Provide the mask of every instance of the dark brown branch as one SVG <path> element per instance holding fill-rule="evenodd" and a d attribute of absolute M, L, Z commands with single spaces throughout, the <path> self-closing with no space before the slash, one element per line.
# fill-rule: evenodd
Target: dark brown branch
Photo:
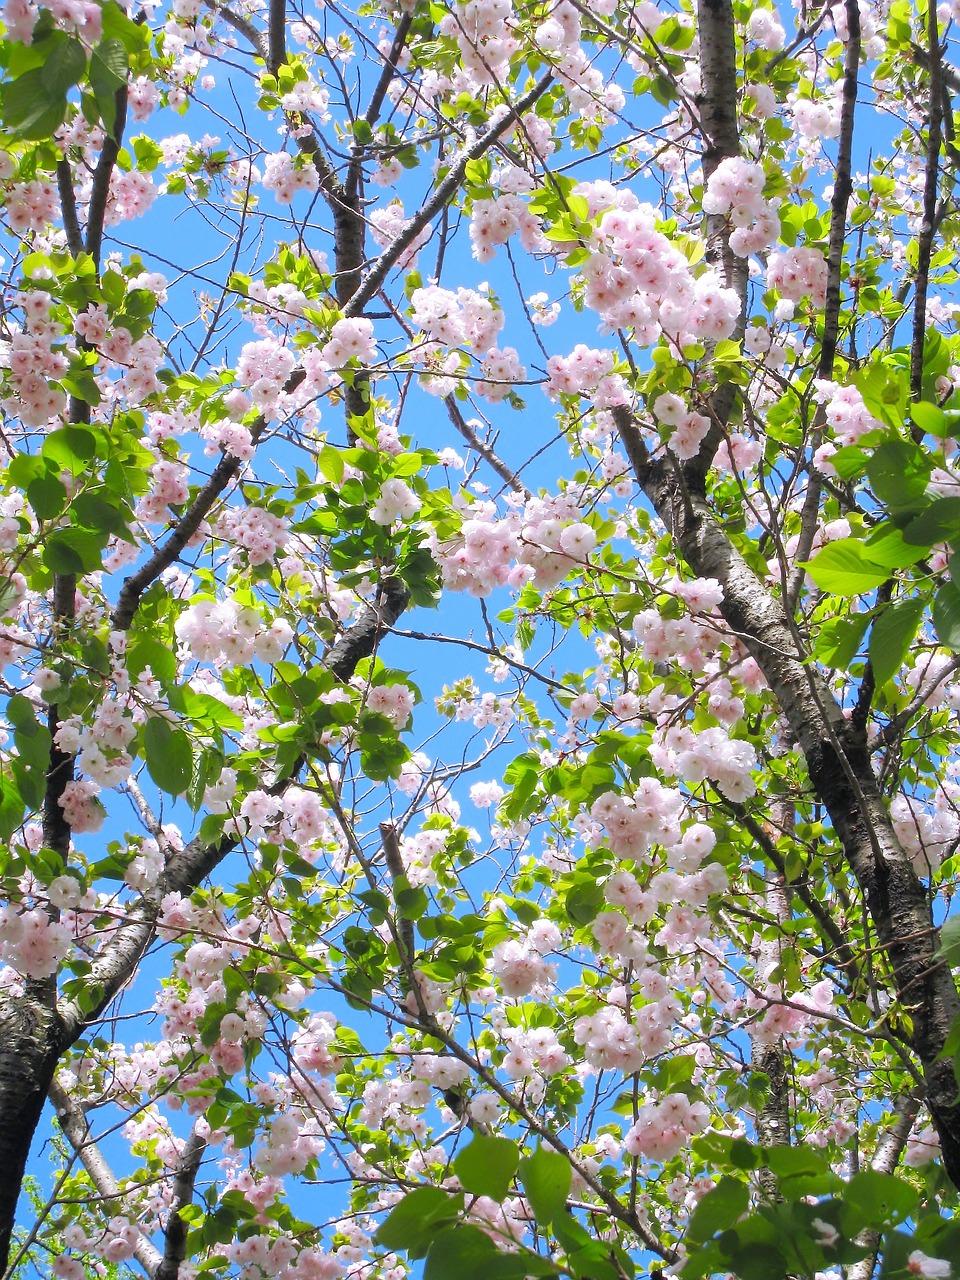
<path fill-rule="evenodd" d="M 927 126 L 926 162 L 923 197 L 923 214 L 919 236 L 911 352 L 910 376 L 911 398 L 920 400 L 922 390 L 924 348 L 925 344 L 927 299 L 934 238 L 937 222 L 937 198 L 939 186 L 939 164 L 942 136 L 943 95 L 942 90 L 942 59 L 936 6 L 931 4 L 927 11 L 927 67 L 929 79 L 929 100 Z"/>
<path fill-rule="evenodd" d="M 116 630 L 125 631 L 131 624 L 144 591 L 178 558 L 224 491 L 238 474 L 244 464 L 238 457 L 224 453 L 209 479 L 180 518 L 171 534 L 153 556 L 125 581 L 120 591 L 112 617 L 112 625 Z M 285 382 L 284 391 L 289 395 L 304 381 L 304 370 L 295 370 Z M 267 427 L 266 419 L 261 416 L 250 429 L 252 443 L 256 443 Z"/>
<path fill-rule="evenodd" d="M 872 662 L 868 657 L 861 681 L 857 699 L 851 715 L 851 727 L 865 737 L 867 724 L 876 689 L 874 668 Z M 890 602 L 894 584 L 892 579 L 889 579 L 878 588 L 876 597 L 874 627 L 881 612 Z"/>
<path fill-rule="evenodd" d="M 770 1042 L 761 1034 L 761 1023 L 757 1022 L 750 1029 L 752 1069 L 767 1075 L 768 1087 L 763 1103 L 755 1114 L 755 1125 L 758 1144 L 765 1147 L 790 1145 L 789 1098 L 789 1080 L 786 1067 L 787 1051 L 782 1039 Z M 766 870 L 765 906 L 780 927 L 790 918 L 790 911 L 783 878 L 779 873 Z M 781 927 L 771 939 L 761 937 L 756 953 L 755 962 L 757 981 L 766 980 L 770 970 L 783 960 L 783 933 Z M 763 1196 L 770 1204 L 779 1198 L 778 1179 L 767 1165 L 763 1163 L 757 1173 Z M 793 804 L 785 801 L 780 807 L 780 824 L 791 829 L 794 823 Z"/>
<path fill-rule="evenodd" d="M 286 63 L 285 27 L 286 23 L 286 0 L 270 0 L 269 6 L 268 29 L 268 45 L 269 55 L 267 61 L 268 70 L 275 76 L 280 67 Z"/>
<path fill-rule="evenodd" d="M 94 175 L 88 212 L 85 250 L 93 259 L 99 273 L 103 235 L 110 183 L 122 143 L 126 119 L 128 96 L 127 86 L 123 85 L 114 93 L 115 117 L 112 130 L 106 134 Z"/>
<path fill-rule="evenodd" d="M 345 317 L 355 317 L 361 315 L 366 304 L 376 296 L 393 266 L 422 230 L 455 195 L 460 188 L 467 165 L 487 152 L 547 90 L 553 82 L 552 72 L 548 72 L 500 119 L 461 153 L 419 212 L 407 222 L 405 227 L 380 257 L 376 264 L 364 279 L 344 309 Z"/>
<path fill-rule="evenodd" d="M 391 877 L 391 884 L 396 912 L 396 932 L 400 963 L 404 976 L 404 986 L 411 990 L 417 986 L 413 968 L 416 949 L 413 920 L 404 916 L 398 900 L 399 880 L 406 875 L 400 852 L 397 828 L 393 822 L 385 821 L 379 826 L 386 864 Z"/>
<path fill-rule="evenodd" d="M 64 228 L 70 253 L 75 259 L 83 250 L 83 239 L 80 227 L 71 167 L 67 159 L 63 157 L 57 162 L 57 182 Z"/>
<path fill-rule="evenodd" d="M 848 31 L 844 61 L 837 163 L 832 197 L 828 257 L 828 269 L 823 333 L 818 370 L 819 378 L 831 378 L 838 340 L 841 305 L 841 273 L 847 230 L 847 209 L 853 188 L 851 172 L 854 125 L 861 47 L 860 15 L 857 0 L 846 0 L 845 8 Z"/>
<path fill-rule="evenodd" d="M 397 70 L 400 56 L 404 48 L 412 26 L 413 18 L 412 12 L 404 12 L 398 22 L 392 46 L 388 53 L 380 76 L 372 94 L 364 119 L 372 127 L 378 119 L 390 84 Z"/>
<path fill-rule="evenodd" d="M 42 824 L 44 844 L 57 852 L 66 864 L 69 853 L 71 838 L 71 828 L 62 808 L 62 796 L 74 773 L 74 755 L 63 750 L 57 741 L 57 734 L 62 724 L 58 702 L 52 701 L 47 706 L 47 728 L 50 735 L 49 763 L 43 802 Z M 72 574 L 59 574 L 54 577 L 53 592 L 53 610 L 56 639 L 61 640 L 72 630 L 76 615 L 76 576 Z M 71 418 L 76 422 L 77 417 L 71 414 Z"/>

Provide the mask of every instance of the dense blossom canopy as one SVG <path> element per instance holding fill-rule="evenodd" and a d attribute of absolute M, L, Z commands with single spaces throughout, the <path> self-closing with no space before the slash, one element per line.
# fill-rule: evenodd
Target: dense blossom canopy
<path fill-rule="evenodd" d="M 960 468 L 954 35 L 960 6 L 915 0 L 835 0 L 818 8 L 725 0 L 338 1 L 186 0 L 128 11 L 116 0 L 5 0 L 0 43 L 0 407 L 0 698 L 0 1249 L 13 1275 L 112 1276 L 131 1265 L 154 1280 L 404 1280 L 633 1280 L 634 1275 L 960 1279 L 959 927 L 948 911 L 960 868 Z"/>

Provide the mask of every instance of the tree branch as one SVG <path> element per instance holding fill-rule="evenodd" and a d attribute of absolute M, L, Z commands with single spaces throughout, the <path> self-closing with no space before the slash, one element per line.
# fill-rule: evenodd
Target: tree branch
<path fill-rule="evenodd" d="M 50 1086 L 49 1094 L 61 1129 L 75 1151 L 98 1192 L 104 1199 L 122 1201 L 124 1195 L 110 1167 L 91 1134 L 89 1123 L 81 1107 L 55 1078 Z M 134 1246 L 134 1256 L 150 1277 L 156 1276 L 161 1265 L 162 1257 L 158 1249 L 141 1232 Z"/>
<path fill-rule="evenodd" d="M 942 138 L 943 96 L 942 91 L 942 66 L 937 9 L 936 5 L 927 5 L 927 51 L 929 83 L 926 160 L 923 197 L 923 216 L 919 235 L 910 370 L 911 398 L 916 401 L 920 399 L 922 393 L 923 363 L 926 328 L 926 311 L 930 269 L 937 218 L 937 197 L 939 186 L 939 160 Z"/>
<path fill-rule="evenodd" d="M 735 27 L 731 0 L 698 0 L 697 14 L 700 54 L 701 90 L 697 98 L 703 144 L 702 163 L 705 184 L 723 160 L 741 154 L 737 112 L 737 79 Z M 705 218 L 706 236 L 706 259 L 720 274 L 726 287 L 735 289 L 740 307 L 733 337 L 742 339 L 745 324 L 748 271 L 748 262 L 731 249 L 729 224 L 726 214 L 706 214 Z M 684 470 L 694 487 L 699 487 L 723 438 L 723 430 L 731 415 L 738 393 L 735 382 L 726 382 L 713 389 L 709 396 L 709 411 L 713 421 L 696 456 L 684 465 Z"/>
<path fill-rule="evenodd" d="M 466 420 L 458 404 L 453 396 L 445 396 L 444 403 L 451 421 L 455 428 L 471 449 L 484 459 L 494 472 L 515 492 L 521 494 L 528 499 L 533 497 L 532 492 L 506 464 L 492 448 L 483 441 Z"/>
<path fill-rule="evenodd" d="M 547 90 L 553 82 L 552 72 L 547 72 L 536 83 L 510 110 L 462 152 L 419 212 L 407 222 L 404 228 L 380 256 L 375 266 L 366 276 L 344 309 L 345 317 L 360 316 L 364 307 L 378 293 L 388 274 L 402 254 L 413 242 L 421 231 L 456 194 L 462 182 L 467 165 L 487 152 Z"/>
<path fill-rule="evenodd" d="M 898 1097 L 894 1105 L 895 1123 L 879 1139 L 871 1166 L 875 1172 L 891 1174 L 897 1166 L 920 1107 L 920 1097 L 916 1090 Z M 876 1231 L 866 1231 L 858 1238 L 857 1243 L 869 1249 L 868 1255 L 859 1261 L 848 1265 L 845 1271 L 845 1280 L 870 1280 L 876 1271 L 881 1234 Z"/>
<path fill-rule="evenodd" d="M 122 143 L 127 111 L 128 95 L 127 85 L 123 85 L 114 93 L 115 115 L 113 129 L 105 136 L 93 180 L 87 218 L 86 251 L 92 257 L 99 273 L 105 219 L 110 183 Z"/>
<path fill-rule="evenodd" d="M 819 671 L 805 662 L 781 604 L 754 573 L 715 518 L 704 495 L 688 491 L 672 469 L 650 458 L 630 411 L 622 405 L 612 412 L 641 486 L 674 538 L 680 553 L 697 576 L 717 578 L 724 590 L 721 614 L 760 667 L 805 758 L 814 793 L 826 809 L 848 863 L 863 892 L 881 944 L 889 957 L 898 998 L 912 1019 L 910 1043 L 923 1068 L 928 1104 L 940 1139 L 946 1171 L 954 1184 L 960 1186 L 960 1109 L 952 1063 L 942 1052 L 953 1021 L 960 1013 L 960 997 L 949 966 L 936 963 L 936 934 L 928 895 L 896 835 L 861 734 L 852 729 Z"/>
<path fill-rule="evenodd" d="M 286 0 L 270 0 L 268 22 L 268 45 L 269 55 L 267 61 L 268 70 L 275 76 L 280 67 L 286 63 L 285 27 L 286 23 Z"/>
<path fill-rule="evenodd" d="M 837 165 L 832 199 L 823 333 L 818 368 L 818 377 L 828 379 L 832 377 L 838 341 L 841 306 L 841 271 L 847 231 L 847 211 L 852 190 L 852 152 L 861 44 L 860 14 L 857 0 L 846 0 L 845 7 L 848 31 L 843 76 Z M 801 515 L 801 527 L 792 569 L 786 587 L 786 609 L 792 613 L 799 598 L 806 570 L 800 566 L 809 559 L 818 524 L 822 483 L 820 475 L 811 466 L 808 472 L 808 483 Z M 822 411 L 817 414 L 809 447 L 811 456 L 819 445 Z"/>
<path fill-rule="evenodd" d="M 83 250 L 83 239 L 79 223 L 75 192 L 70 164 L 65 157 L 61 157 L 57 164 L 57 182 L 64 228 L 70 253 L 75 259 Z"/>
<path fill-rule="evenodd" d="M 98 991 L 93 1008 L 83 1009 L 73 1001 L 62 999 L 58 1007 L 66 1043 L 72 1043 L 88 1022 L 96 1020 L 131 978 L 142 956 L 153 941 L 162 900 L 170 892 L 189 894 L 239 845 L 239 839 L 226 836 L 216 843 L 208 844 L 197 836 L 170 858 L 158 880 L 129 911 L 113 938 L 93 962 L 85 980 L 88 991 Z M 409 592 L 400 579 L 392 578 L 385 581 L 375 602 L 364 607 L 356 620 L 325 655 L 322 663 L 342 681 L 349 681 L 362 659 L 374 653 L 382 636 L 391 629 L 408 604 Z M 302 761 L 296 763 L 289 774 L 277 780 L 271 789 L 280 794 L 299 773 Z"/>
<path fill-rule="evenodd" d="M 186 1247 L 189 1228 L 187 1222 L 181 1217 L 181 1211 L 192 1203 L 196 1178 L 207 1144 L 195 1126 L 175 1167 L 173 1198 L 164 1233 L 164 1249 L 163 1256 L 154 1274 L 154 1280 L 178 1280 L 180 1267 L 186 1256 Z"/>
<path fill-rule="evenodd" d="M 199 491 L 163 545 L 134 573 L 123 583 L 112 616 L 112 624 L 115 630 L 125 631 L 130 627 L 144 592 L 179 556 L 222 494 L 244 465 L 240 458 L 224 453 L 206 484 Z M 290 394 L 304 381 L 304 370 L 294 370 L 284 386 L 285 393 Z M 252 443 L 256 443 L 267 426 L 266 418 L 260 416 L 250 429 Z"/>

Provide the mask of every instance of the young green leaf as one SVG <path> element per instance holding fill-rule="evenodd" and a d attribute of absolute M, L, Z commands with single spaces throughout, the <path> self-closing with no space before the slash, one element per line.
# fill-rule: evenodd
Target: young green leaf
<path fill-rule="evenodd" d="M 531 1156 L 523 1158 L 519 1164 L 519 1177 L 538 1224 L 549 1226 L 566 1205 L 572 1181 L 572 1170 L 566 1158 L 558 1152 L 551 1151 L 539 1145 Z"/>
<path fill-rule="evenodd" d="M 856 596 L 875 589 L 889 578 L 890 572 L 886 567 L 871 561 L 862 542 L 851 538 L 830 543 L 820 551 L 813 560 L 803 565 L 814 581 L 822 590 L 842 596 Z"/>
<path fill-rule="evenodd" d="M 499 1202 L 506 1198 L 517 1170 L 520 1158 L 519 1148 L 515 1142 L 507 1138 L 480 1135 L 474 1138 L 472 1142 L 458 1154 L 454 1163 L 454 1170 L 464 1189 L 472 1194 L 487 1196 Z"/>
<path fill-rule="evenodd" d="M 927 601 L 923 598 L 915 597 L 898 601 L 883 608 L 874 622 L 870 637 L 869 652 L 876 688 L 880 688 L 890 680 L 903 663 L 922 619 Z"/>

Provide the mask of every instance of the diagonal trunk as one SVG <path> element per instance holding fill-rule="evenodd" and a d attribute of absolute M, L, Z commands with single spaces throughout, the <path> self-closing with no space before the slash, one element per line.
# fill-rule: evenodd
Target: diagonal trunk
<path fill-rule="evenodd" d="M 960 1013 L 960 996 L 950 968 L 936 960 L 937 937 L 928 895 L 897 838 L 873 770 L 864 734 L 849 722 L 817 669 L 805 661 L 779 600 L 760 581 L 717 522 L 703 493 L 687 487 L 675 471 L 650 458 L 628 410 L 616 410 L 620 432 L 640 483 L 666 526 L 673 532 L 680 553 L 697 576 L 716 578 L 724 588 L 721 615 L 760 667 L 805 758 L 813 792 L 828 813 L 847 862 L 862 891 L 880 944 L 890 963 L 896 997 L 910 1024 L 909 1042 L 923 1069 L 927 1103 L 941 1143 L 945 1170 L 954 1184 L 960 1187 L 960 1108 L 951 1057 L 941 1057 L 952 1022 Z"/>

